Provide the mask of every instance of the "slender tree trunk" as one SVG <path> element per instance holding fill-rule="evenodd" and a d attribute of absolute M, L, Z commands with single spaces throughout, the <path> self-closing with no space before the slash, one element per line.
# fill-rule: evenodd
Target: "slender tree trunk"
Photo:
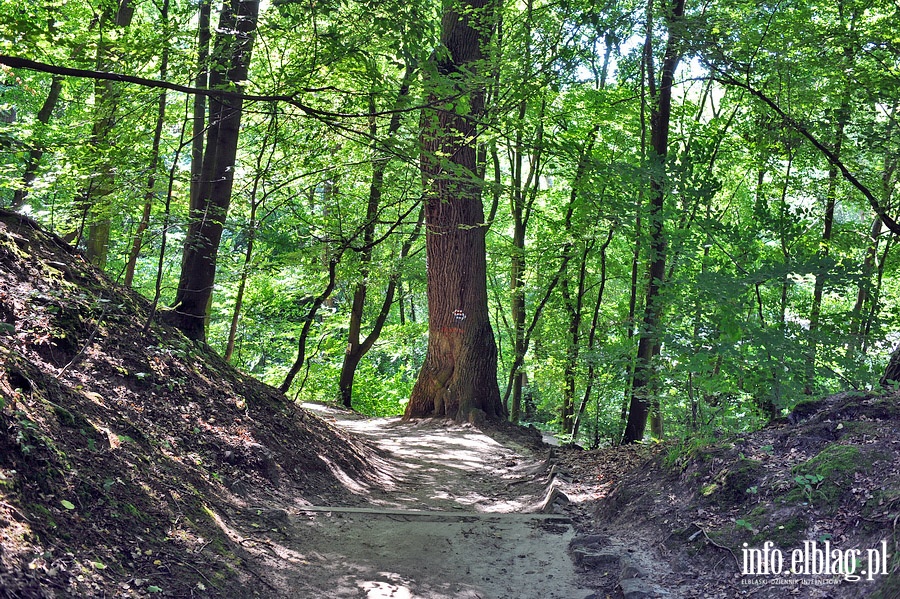
<path fill-rule="evenodd" d="M 867 252 L 862 267 L 862 275 L 853 312 L 854 330 L 854 337 L 851 343 L 851 349 L 864 353 L 867 346 L 867 337 L 871 322 L 865 314 L 867 301 L 873 309 L 875 302 L 872 278 L 877 264 L 879 240 L 882 230 L 882 219 L 877 214 L 872 225 Z M 883 161 L 883 167 L 881 179 L 882 199 L 882 205 L 891 205 L 895 182 L 895 176 L 900 159 L 895 152 L 886 152 Z M 896 121 L 899 103 L 895 101 L 890 110 L 884 146 L 888 148 L 892 147 L 897 130 Z M 878 267 L 878 274 L 879 282 L 883 271 L 883 261 Z"/>
<path fill-rule="evenodd" d="M 861 271 L 861 278 L 858 288 L 857 297 L 852 311 L 853 329 L 853 337 L 849 349 L 857 351 L 863 346 L 864 312 L 866 306 L 871 297 L 872 279 L 875 269 L 878 252 L 879 239 L 882 229 L 882 222 L 880 217 L 876 215 L 871 226 L 869 241 Z"/>
<path fill-rule="evenodd" d="M 191 339 L 205 342 L 208 313 L 215 279 L 217 252 L 231 198 L 242 109 L 242 99 L 233 97 L 210 98 L 210 117 L 197 200 L 191 207 L 189 224 L 185 242 L 181 275 L 174 305 L 167 318 Z M 238 88 L 247 78 L 258 16 L 259 0 L 225 0 L 220 18 L 215 44 L 217 61 L 210 73 L 210 87 Z"/>
<path fill-rule="evenodd" d="M 156 172 L 159 165 L 161 137 L 165 121 L 167 94 L 163 90 L 159 96 L 157 108 L 157 115 L 152 144 L 150 161 L 148 167 L 149 171 L 142 215 L 133 237 L 131 249 L 126 264 L 124 283 L 125 287 L 132 287 L 137 262 L 142 246 L 144 233 L 149 225 L 153 199 L 156 192 Z M 166 41 L 161 55 L 160 72 L 160 80 L 167 81 L 168 64 L 170 49 Z M 164 0 L 161 9 L 161 18 L 164 31 L 168 31 L 169 0 Z"/>
<path fill-rule="evenodd" d="M 637 331 L 637 307 L 640 293 L 639 276 L 641 269 L 641 257 L 643 250 L 643 222 L 644 198 L 646 186 L 642 177 L 639 187 L 635 209 L 635 227 L 634 244 L 632 255 L 628 318 L 626 323 L 627 331 L 628 347 L 632 348 L 635 335 Z M 646 29 L 640 69 L 641 79 L 641 96 L 639 116 L 640 124 L 640 164 L 642 172 L 647 172 L 647 103 L 648 88 L 655 94 L 655 67 L 652 50 L 652 0 L 648 0 Z M 629 362 L 621 412 L 621 421 L 624 428 L 627 424 L 630 400 L 632 395 L 635 371 L 635 357 Z"/>
<path fill-rule="evenodd" d="M 597 299 L 594 306 L 590 328 L 588 334 L 587 350 L 592 353 L 595 347 L 596 335 L 598 327 L 600 310 L 603 301 L 607 278 L 607 249 L 612 240 L 615 229 L 611 227 L 607 237 L 600 249 L 600 256 L 601 276 Z M 588 367 L 585 390 L 573 423 L 572 431 L 572 442 L 577 443 L 581 424 L 592 390 L 595 377 L 595 361 L 593 357 L 588 360 Z"/>
<path fill-rule="evenodd" d="M 323 290 L 312 302 L 307 312 L 298 342 L 298 352 L 296 358 L 279 389 L 280 393 L 287 393 L 300 370 L 306 360 L 306 346 L 311 328 L 318 311 L 330 296 L 335 287 L 337 267 L 343 253 L 342 250 L 333 255 L 328 266 L 328 282 Z"/>
<path fill-rule="evenodd" d="M 14 191 L 11 208 L 15 210 L 22 207 L 33 183 L 43 154 L 43 140 L 39 139 L 32 143 L 33 148 L 29 151 L 22 177 L 21 187 Z M 62 76 L 53 76 L 48 94 L 37 115 L 37 120 L 42 127 L 47 125 L 58 102 L 62 88 Z"/>
<path fill-rule="evenodd" d="M 569 282 L 568 277 L 563 277 L 561 284 L 561 292 L 568 317 L 566 352 L 566 358 L 564 367 L 563 402 L 561 410 L 561 427 L 563 432 L 572 433 L 574 421 L 574 406 L 576 390 L 576 378 L 580 345 L 582 310 L 585 287 L 588 255 L 593 245 L 593 240 L 589 240 L 582 249 L 581 258 L 578 265 L 578 282 L 574 298 L 569 289 Z"/>
<path fill-rule="evenodd" d="M 259 198 L 260 186 L 270 167 L 274 153 L 277 147 L 277 141 L 271 139 L 277 136 L 277 111 L 273 105 L 271 116 L 256 159 L 255 173 L 249 199 L 250 207 L 250 213 L 247 225 L 247 244 L 229 330 L 224 357 L 225 361 L 230 362 L 234 349 L 247 281 L 250 273 L 257 230 L 259 226 L 258 213 L 266 199 L 266 194 Z M 267 164 L 263 167 L 263 159 L 266 151 L 270 151 Z"/>
<path fill-rule="evenodd" d="M 206 126 L 206 97 L 202 94 L 195 94 L 193 98 L 193 109 L 192 120 L 193 126 L 191 150 L 191 172 L 190 199 L 192 209 L 197 205 L 200 186 L 204 147 L 204 138 L 203 133 Z M 197 74 L 194 81 L 195 87 L 202 90 L 209 85 L 209 53 L 211 38 L 210 24 L 211 18 L 211 0 L 200 0 L 198 14 L 198 45 Z M 197 207 L 198 211 L 203 208 Z"/>
<path fill-rule="evenodd" d="M 453 89 L 468 98 L 469 109 L 464 116 L 448 105 L 426 110 L 423 115 L 423 171 L 426 181 L 425 207 L 429 326 L 429 338 L 426 358 L 413 389 L 404 417 L 443 416 L 460 420 L 486 418 L 499 419 L 505 415 L 497 383 L 497 349 L 489 319 L 487 302 L 485 228 L 482 196 L 483 181 L 477 179 L 476 149 L 478 131 L 475 124 L 484 111 L 482 90 L 465 87 L 473 83 L 457 73 L 476 71 L 494 24 L 494 3 L 487 0 L 464 0 L 459 10 L 445 6 L 442 22 L 441 43 L 448 51 L 438 64 L 434 82 L 430 81 L 432 101 L 445 96 Z"/>
<path fill-rule="evenodd" d="M 392 272 L 381 308 L 370 333 L 365 339 L 361 340 L 362 321 L 368 292 L 376 224 L 380 212 L 385 173 L 389 163 L 389 157 L 378 150 L 378 137 L 375 100 L 373 96 L 370 100 L 371 123 L 369 132 L 372 140 L 373 167 L 363 231 L 363 247 L 359 255 L 359 278 L 354 290 L 349 322 L 348 342 L 339 379 L 339 390 L 342 403 L 347 408 L 352 408 L 352 389 L 356 370 L 361 360 L 378 338 L 389 313 L 398 281 L 398 274 Z M 402 79 L 394 106 L 397 111 L 406 103 L 413 69 L 407 68 Z M 385 141 L 389 142 L 399 131 L 401 123 L 401 112 L 394 112 L 390 120 Z M 411 243 L 404 243 L 401 261 L 411 248 Z M 419 235 L 417 226 L 413 239 Z"/>
<path fill-rule="evenodd" d="M 836 166 L 832 165 L 829 169 L 822 237 L 818 254 L 819 262 L 818 271 L 815 277 L 813 299 L 811 304 L 806 363 L 806 379 L 804 389 L 805 395 L 812 395 L 815 391 L 816 364 L 818 345 L 818 334 L 824 289 L 827 278 L 827 273 L 822 271 L 829 256 L 834 220 L 838 178 L 839 174 Z M 838 116 L 836 126 L 834 147 L 833 151 L 836 158 L 840 159 L 845 126 L 849 118 L 850 110 L 848 92 L 845 90 Z"/>
<path fill-rule="evenodd" d="M 564 245 L 561 251 L 562 259 L 557 271 L 548 284 L 540 301 L 536 303 L 530 324 L 524 329 L 523 346 L 514 356 L 503 401 L 505 405 L 518 378 L 521 385 L 522 381 L 520 369 L 530 344 L 531 336 L 542 314 L 543 309 L 558 284 L 564 279 L 574 246 L 574 242 L 570 238 Z M 581 154 L 571 186 L 569 203 L 564 220 L 564 227 L 567 235 L 572 231 L 572 216 L 581 197 L 579 193 L 585 175 L 589 166 L 593 149 L 599 129 L 599 125 L 595 125 L 591 130 Z M 532 195 L 531 204 L 535 198 Z M 531 189 L 536 192 L 536 187 Z"/>
<path fill-rule="evenodd" d="M 651 405 L 657 397 L 654 359 L 659 353 L 661 345 L 658 329 L 661 309 L 660 290 L 664 282 L 666 262 L 666 243 L 664 227 L 664 207 L 666 192 L 666 163 L 674 73 L 680 59 L 681 20 L 684 14 L 685 0 L 675 0 L 666 16 L 667 26 L 669 33 L 661 75 L 659 91 L 651 111 L 651 134 L 650 225 L 650 269 L 643 323 L 636 359 L 629 415 L 622 444 L 639 442 L 643 437 Z M 661 437 L 661 425 L 653 432 Z M 648 7 L 648 23 L 652 20 Z"/>
<path fill-rule="evenodd" d="M 108 256 L 111 228 L 111 214 L 113 207 L 109 205 L 109 199 L 115 189 L 115 168 L 106 156 L 104 150 L 100 150 L 92 167 L 96 172 L 83 197 L 84 209 L 88 227 L 85 245 L 87 259 L 100 268 L 105 267 Z M 111 81 L 96 80 L 94 84 L 95 92 L 95 115 L 90 144 L 92 148 L 99 149 L 111 145 L 112 131 L 116 123 L 120 85 Z M 134 7 L 129 0 L 121 0 L 115 12 L 111 12 L 101 19 L 101 23 L 111 23 L 114 28 L 125 29 L 130 26 L 134 12 Z M 105 70 L 112 59 L 112 48 L 101 26 L 101 39 L 97 46 L 97 70 Z"/>
<path fill-rule="evenodd" d="M 524 96 L 519 102 L 512 161 L 511 212 L 513 223 L 513 232 L 510 280 L 510 314 L 513 330 L 513 350 L 514 362 L 521 366 L 524 362 L 525 350 L 525 321 L 526 317 L 525 294 L 525 270 L 526 266 L 525 241 L 527 222 L 525 214 L 525 195 L 526 191 L 523 187 L 524 137 L 525 120 L 529 100 Z M 531 74 L 531 29 L 533 4 L 531 0 L 527 0 L 524 27 L 525 52 L 522 63 L 523 67 L 522 86 L 528 85 Z M 511 372 L 512 388 L 512 397 L 509 409 L 509 419 L 516 424 L 520 418 L 523 384 L 521 371 Z"/>
<path fill-rule="evenodd" d="M 864 322 L 863 335 L 862 333 L 863 343 L 861 351 L 864 355 L 868 350 L 870 339 L 871 329 L 875 325 L 881 306 L 880 299 L 882 288 L 885 266 L 890 252 L 894 244 L 895 236 L 890 236 L 887 240 L 880 261 L 877 266 L 875 286 L 873 290 L 868 313 Z"/>
<path fill-rule="evenodd" d="M 339 379 L 339 387 L 344 407 L 352 408 L 352 390 L 356 370 L 361 360 L 379 338 L 388 317 L 400 279 L 398 271 L 391 274 L 379 312 L 372 324 L 372 328 L 369 334 L 361 342 L 358 337 L 355 346 L 348 348 Z M 400 252 L 400 262 L 402 263 L 409 253 L 414 242 L 419 236 L 424 219 L 424 211 L 423 209 L 413 232 L 404 242 Z M 355 333 L 359 334 L 358 327 Z"/>

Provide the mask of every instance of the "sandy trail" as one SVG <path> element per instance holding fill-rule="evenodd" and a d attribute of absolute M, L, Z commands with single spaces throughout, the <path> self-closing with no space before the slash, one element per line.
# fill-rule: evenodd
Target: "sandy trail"
<path fill-rule="evenodd" d="M 265 560 L 266 570 L 257 572 L 261 586 L 253 591 L 260 596 L 308 598 L 537 599 L 584 599 L 592 590 L 579 586 L 567 548 L 575 533 L 565 516 L 537 512 L 548 481 L 541 459 L 513 441 L 498 442 L 472 427 L 435 421 L 404 423 L 396 419 L 367 419 L 321 406 L 305 406 L 384 449 L 385 459 L 377 465 L 384 478 L 384 489 L 364 488 L 348 479 L 347 484 L 368 501 L 361 507 L 321 506 L 292 507 L 286 510 L 258 510 L 248 515 L 249 528 L 243 524 L 229 533 L 239 544 Z"/>

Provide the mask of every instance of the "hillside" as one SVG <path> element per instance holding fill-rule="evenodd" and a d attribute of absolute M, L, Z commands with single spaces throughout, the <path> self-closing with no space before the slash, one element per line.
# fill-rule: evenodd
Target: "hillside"
<path fill-rule="evenodd" d="M 0 548 L 0 597 L 129 597 L 156 594 L 185 597 L 205 588 L 203 596 L 246 597 L 249 587 L 266 594 L 241 545 L 227 535 L 231 521 L 266 515 L 255 507 L 267 505 L 352 504 L 360 502 L 339 480 L 368 484 L 368 449 L 312 414 L 302 411 L 274 390 L 244 376 L 173 329 L 155 323 L 144 331 L 149 304 L 137 295 L 113 284 L 67 245 L 20 216 L 0 210 Z"/>
<path fill-rule="evenodd" d="M 800 404 L 789 417 L 750 434 L 727 437 L 708 445 L 693 443 L 603 449 L 591 452 L 570 450 L 560 455 L 573 480 L 563 488 L 574 500 L 569 509 L 590 542 L 574 549 L 576 561 L 612 555 L 624 563 L 643 562 L 643 577 L 673 597 L 724 599 L 743 597 L 831 599 L 900 599 L 900 395 L 896 392 L 882 394 L 850 392 Z M 779 573 L 772 557 L 767 573 L 744 575 L 746 550 L 763 549 L 769 541 L 772 555 L 780 551 L 784 561 Z M 842 575 L 822 571 L 821 562 L 798 563 L 799 573 L 791 572 L 793 552 L 798 549 L 803 558 L 826 549 L 841 551 Z M 613 595 L 635 582 L 617 568 L 599 582 Z M 870 562 L 878 561 L 878 570 L 869 575 Z"/>

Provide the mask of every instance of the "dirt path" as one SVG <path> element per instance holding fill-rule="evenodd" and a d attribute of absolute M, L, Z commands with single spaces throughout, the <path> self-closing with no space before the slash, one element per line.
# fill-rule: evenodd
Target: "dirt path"
<path fill-rule="evenodd" d="M 257 572 L 261 586 L 253 590 L 257 595 L 305 598 L 384 598 L 581 599 L 590 595 L 591 589 L 580 586 L 567 548 L 575 533 L 566 516 L 539 512 L 548 479 L 542 459 L 511 439 L 499 442 L 468 426 L 435 422 L 402 423 L 397 419 L 363 419 L 322 406 L 307 406 L 326 418 L 382 448 L 385 457 L 377 466 L 382 475 L 384 489 L 367 488 L 347 479 L 346 484 L 367 501 L 361 506 L 300 506 L 286 510 L 261 508 L 234 519 L 229 534 L 236 543 L 265 560 L 266 570 Z"/>

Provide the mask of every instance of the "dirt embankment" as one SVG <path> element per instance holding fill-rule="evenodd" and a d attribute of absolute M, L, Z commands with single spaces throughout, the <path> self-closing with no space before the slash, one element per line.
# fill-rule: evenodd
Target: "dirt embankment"
<path fill-rule="evenodd" d="M 567 518 L 540 510 L 553 509 L 555 495 L 545 495 L 554 476 L 538 432 L 509 428 L 490 437 L 471 426 L 432 421 L 365 420 L 330 408 L 300 409 L 272 389 L 238 373 L 213 354 L 164 325 L 147 325 L 148 303 L 91 268 L 79 254 L 26 219 L 0 211 L 0 597 L 325 597 L 520 598 L 581 599 L 592 592 L 578 581 L 566 550 L 574 534 Z"/>
<path fill-rule="evenodd" d="M 877 394 L 852 392 L 800 404 L 790 417 L 751 434 L 728 438 L 707 446 L 687 444 L 605 449 L 594 452 L 567 451 L 560 454 L 573 479 L 564 490 L 581 499 L 568 508 L 586 532 L 597 534 L 591 550 L 640 555 L 643 560 L 660 565 L 649 576 L 675 596 L 732 599 L 736 597 L 797 598 L 900 599 L 900 393 Z M 617 572 L 602 581 L 612 593 L 621 592 Z M 833 554 L 828 571 L 813 553 L 827 549 Z M 747 568 L 744 560 L 752 555 L 769 568 Z M 774 558 L 776 549 L 785 561 L 780 569 Z M 769 553 L 748 553 L 765 548 L 771 542 Z M 801 559 L 795 566 L 792 559 L 797 550 Z M 744 569 L 761 573 L 745 575 Z"/>
<path fill-rule="evenodd" d="M 172 329 L 154 323 L 145 331 L 148 302 L 112 283 L 63 242 L 17 215 L 0 211 L 0 547 L 0 597 L 128 597 L 140 595 L 238 597 L 260 580 L 246 548 L 228 535 L 229 522 L 257 505 L 353 504 L 363 502 L 342 481 L 351 478 L 358 485 L 379 485 L 371 468 L 372 450 L 314 415 L 302 411 L 272 389 L 238 373 L 215 355 L 192 343 Z"/>

